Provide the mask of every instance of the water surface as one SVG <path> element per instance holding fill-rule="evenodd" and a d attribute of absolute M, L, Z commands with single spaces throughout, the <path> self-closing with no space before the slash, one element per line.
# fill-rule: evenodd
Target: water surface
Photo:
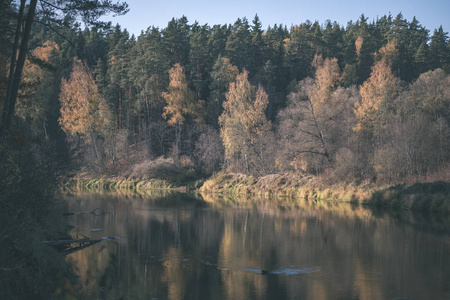
<path fill-rule="evenodd" d="M 166 193 L 149 196 L 111 195 L 80 195 L 69 198 L 69 210 L 75 212 L 90 212 L 99 207 L 103 213 L 76 214 L 68 218 L 74 231 L 95 239 L 113 235 L 119 239 L 105 241 L 68 255 L 79 277 L 78 290 L 81 298 L 90 299 L 450 299 L 450 231 L 448 217 L 427 216 L 405 212 L 373 211 L 367 208 L 326 202 L 313 203 L 303 202 L 287 207 L 273 201 L 256 201 L 247 205 L 225 205 L 215 200 L 207 202 L 193 196 Z"/>

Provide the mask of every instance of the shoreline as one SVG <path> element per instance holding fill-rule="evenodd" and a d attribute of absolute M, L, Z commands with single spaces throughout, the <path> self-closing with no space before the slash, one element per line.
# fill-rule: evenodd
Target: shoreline
<path fill-rule="evenodd" d="M 407 183 L 392 185 L 378 185 L 371 183 L 362 184 L 358 185 L 354 183 L 344 183 L 326 184 L 316 177 L 293 174 L 272 174 L 257 178 L 248 175 L 235 173 L 224 173 L 220 172 L 205 180 L 200 180 L 184 185 L 174 185 L 165 180 L 157 179 L 144 179 L 87 175 L 78 175 L 64 180 L 61 189 L 71 191 L 118 190 L 125 190 L 138 192 L 148 190 L 167 190 L 185 193 L 195 191 L 205 194 L 221 195 L 234 198 L 239 202 L 245 202 L 252 197 L 262 197 L 270 199 L 275 198 L 279 201 L 287 200 L 328 201 L 357 204 L 378 207 L 436 212 L 450 214 L 450 183 L 441 181 L 425 183 Z"/>
<path fill-rule="evenodd" d="M 219 173 L 204 182 L 200 192 L 217 194 L 230 195 L 240 198 L 259 197 L 294 199 L 312 201 L 330 201 L 346 203 L 351 203 L 370 206 L 410 210 L 429 211 L 450 214 L 450 183 L 441 181 L 426 183 L 406 183 L 394 185 L 387 185 L 344 183 L 328 184 L 322 182 L 317 178 L 310 176 L 301 176 L 293 174 L 274 174 L 256 178 L 242 174 L 231 174 Z"/>
<path fill-rule="evenodd" d="M 160 179 L 130 179 L 122 177 L 108 176 L 96 176 L 76 175 L 74 176 L 62 181 L 61 190 L 78 191 L 103 190 L 153 190 L 157 189 L 166 190 L 174 190 L 179 189 L 168 182 Z"/>

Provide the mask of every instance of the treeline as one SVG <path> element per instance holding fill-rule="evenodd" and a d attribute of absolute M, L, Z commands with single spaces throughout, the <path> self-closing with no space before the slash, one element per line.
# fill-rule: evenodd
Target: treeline
<path fill-rule="evenodd" d="M 395 17 L 388 15 L 371 22 L 362 15 L 360 19 L 345 26 L 328 21 L 324 24 L 306 22 L 290 28 L 278 24 L 263 30 L 258 15 L 250 22 L 245 18 L 239 19 L 232 25 L 189 25 L 186 17 L 171 20 L 165 29 L 150 27 L 135 38 L 118 26 L 107 29 L 83 29 L 71 19 L 73 30 L 52 28 L 35 24 L 32 42 L 34 50 L 27 63 L 17 109 L 20 119 L 33 124 L 34 135 L 57 141 L 65 137 L 73 166 L 114 174 L 146 173 L 138 163 L 150 162 L 159 157 L 172 157 L 174 161 L 204 174 L 211 174 L 222 169 L 259 175 L 279 172 L 296 171 L 326 175 L 335 179 L 400 181 L 448 176 L 450 129 L 450 42 L 442 27 L 431 33 L 415 19 L 408 21 L 400 14 Z"/>

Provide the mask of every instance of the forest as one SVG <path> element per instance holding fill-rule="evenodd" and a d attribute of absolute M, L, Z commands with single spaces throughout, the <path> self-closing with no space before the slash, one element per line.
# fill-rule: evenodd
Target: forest
<path fill-rule="evenodd" d="M 355 22 L 349 21 L 345 26 L 328 20 L 324 23 L 306 21 L 290 28 L 276 24 L 263 29 L 257 14 L 250 23 L 245 17 L 226 25 L 190 24 L 185 16 L 171 19 L 165 28 L 149 27 L 136 37 L 117 25 L 84 27 L 74 18 L 66 15 L 61 25 L 47 26 L 44 17 L 34 23 L 10 135 L 16 139 L 32 139 L 55 149 L 58 164 L 68 171 L 131 177 L 147 177 L 160 172 L 186 172 L 205 177 L 222 170 L 259 176 L 277 173 L 295 172 L 324 176 L 332 181 L 381 182 L 430 181 L 449 178 L 450 147 L 450 45 L 448 37 L 442 26 L 431 33 L 415 18 L 409 21 L 399 14 L 389 15 L 370 21 L 363 15 Z M 8 49 L 2 49 L 1 75 L 6 77 L 8 64 Z M 2 79 L 2 97 L 5 89 Z"/>
<path fill-rule="evenodd" d="M 71 285 L 76 279 L 61 254 L 41 242 L 63 238 L 70 231 L 62 215 L 68 205 L 56 197 L 60 182 L 75 174 L 87 174 L 91 177 L 141 179 L 157 178 L 178 185 L 219 174 L 251 175 L 258 178 L 274 173 L 319 178 L 330 184 L 339 183 L 393 185 L 400 183 L 450 181 L 450 40 L 442 26 L 431 31 L 420 24 L 416 18 L 407 21 L 401 13 L 370 20 L 363 15 L 357 20 L 342 24 L 328 20 L 323 23 L 308 21 L 289 27 L 278 23 L 263 29 L 258 14 L 250 21 L 245 17 L 237 19 L 233 24 L 209 25 L 189 22 L 186 16 L 169 20 L 165 28 L 149 27 L 136 36 L 120 26 L 98 21 L 98 17 L 111 12 L 119 15 L 127 12 L 127 4 L 106 0 L 94 1 L 76 0 L 0 1 L 0 210 L 0 287 L 0 298 L 11 299 L 36 298 L 63 298 L 74 293 Z"/>

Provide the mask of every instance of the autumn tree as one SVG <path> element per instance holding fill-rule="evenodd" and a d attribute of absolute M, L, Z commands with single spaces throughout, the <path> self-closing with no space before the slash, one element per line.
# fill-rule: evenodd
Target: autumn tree
<path fill-rule="evenodd" d="M 169 71 L 170 80 L 168 88 L 168 91 L 162 94 L 167 104 L 164 108 L 163 116 L 167 119 L 169 124 L 175 127 L 175 152 L 177 157 L 181 151 L 181 135 L 182 127 L 185 121 L 186 117 L 192 117 L 197 121 L 201 121 L 201 111 L 202 101 L 196 102 L 194 93 L 189 89 L 183 67 L 177 63 Z"/>
<path fill-rule="evenodd" d="M 356 132 L 360 132 L 372 134 L 377 134 L 377 130 L 383 125 L 383 118 L 388 110 L 392 108 L 393 100 L 396 95 L 396 84 L 397 80 L 390 68 L 384 61 L 380 61 L 373 66 L 370 78 L 360 87 L 361 101 L 355 104 L 355 113 L 357 118 L 357 122 L 354 129 Z"/>
<path fill-rule="evenodd" d="M 353 89 L 345 89 L 337 87 L 341 78 L 337 58 L 323 60 L 321 56 L 316 56 L 312 65 L 316 70 L 314 79 L 308 78 L 301 81 L 298 85 L 296 91 L 289 95 L 287 108 L 281 111 L 278 116 L 280 124 L 278 129 L 280 137 L 279 161 L 281 168 L 288 168 L 288 163 L 295 169 L 319 172 L 326 166 L 330 166 L 338 149 L 344 145 L 351 131 L 351 123 L 352 117 L 350 108 L 356 98 Z"/>
<path fill-rule="evenodd" d="M 269 154 L 271 144 L 273 145 L 271 130 L 271 123 L 267 119 L 265 113 L 268 103 L 268 96 L 262 86 L 255 87 L 251 85 L 248 79 L 248 73 L 245 69 L 242 73 L 237 76 L 236 81 L 231 83 L 228 91 L 226 95 L 226 100 L 223 104 L 224 110 L 219 119 L 219 123 L 221 127 L 221 134 L 225 150 L 225 158 L 227 166 L 232 170 L 250 172 L 261 175 L 266 174 L 270 171 Z"/>
<path fill-rule="evenodd" d="M 209 87 L 211 91 L 209 100 L 207 103 L 207 116 L 209 123 L 214 126 L 217 126 L 218 121 L 218 117 L 222 114 L 223 107 L 223 103 L 226 99 L 226 94 L 229 88 L 230 83 L 235 81 L 239 71 L 237 67 L 231 64 L 230 59 L 223 57 L 219 56 L 214 65 L 212 70 L 210 74 L 211 78 L 211 83 Z"/>
<path fill-rule="evenodd" d="M 61 105 L 59 123 L 64 132 L 70 137 L 78 137 L 83 142 L 91 146 L 96 159 L 101 160 L 101 154 L 98 145 L 98 141 L 106 137 L 111 126 L 111 113 L 105 101 L 100 95 L 89 68 L 79 60 L 75 58 L 72 70 L 69 80 L 63 79 L 61 83 L 61 88 L 60 99 Z"/>
<path fill-rule="evenodd" d="M 10 128 L 14 112 L 23 70 L 28 49 L 31 31 L 37 9 L 37 0 L 30 0 L 28 4 L 26 0 L 21 0 L 19 6 L 16 25 L 12 47 L 7 88 L 0 129 L 0 138 L 4 138 L 7 134 Z M 47 21 L 46 26 L 51 27 L 55 24 L 64 25 L 64 18 L 69 19 L 74 19 L 81 18 L 86 25 L 105 25 L 105 23 L 97 20 L 100 16 L 112 12 L 118 14 L 122 14 L 127 12 L 127 4 L 119 2 L 115 4 L 108 0 L 97 1 L 93 3 L 87 0 L 72 0 L 68 1 L 54 0 L 40 1 L 39 12 L 46 18 L 41 18 Z"/>
<path fill-rule="evenodd" d="M 59 45 L 51 41 L 47 41 L 40 47 L 38 47 L 32 51 L 32 59 L 27 59 L 25 62 L 16 108 L 16 115 L 23 120 L 28 122 L 34 126 L 30 126 L 36 130 L 39 128 L 43 135 L 47 136 L 47 116 L 46 112 L 49 108 L 49 94 L 57 90 L 54 85 L 54 73 L 50 61 L 52 54 L 59 52 Z"/>

